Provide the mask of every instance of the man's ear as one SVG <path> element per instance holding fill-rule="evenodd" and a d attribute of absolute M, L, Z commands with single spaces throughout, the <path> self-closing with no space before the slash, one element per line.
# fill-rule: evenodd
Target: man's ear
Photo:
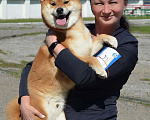
<path fill-rule="evenodd" d="M 124 12 L 126 9 L 128 4 L 128 0 L 124 0 Z"/>
<path fill-rule="evenodd" d="M 124 5 L 124 9 L 123 10 L 125 11 L 127 7 L 127 5 Z"/>
<path fill-rule="evenodd" d="M 128 0 L 124 0 L 124 4 L 127 6 L 128 4 Z"/>

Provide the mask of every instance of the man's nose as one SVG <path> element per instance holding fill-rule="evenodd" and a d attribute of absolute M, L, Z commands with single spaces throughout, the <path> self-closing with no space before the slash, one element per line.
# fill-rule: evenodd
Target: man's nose
<path fill-rule="evenodd" d="M 109 4 L 104 4 L 104 8 L 103 12 L 106 14 L 110 13 L 110 8 Z"/>

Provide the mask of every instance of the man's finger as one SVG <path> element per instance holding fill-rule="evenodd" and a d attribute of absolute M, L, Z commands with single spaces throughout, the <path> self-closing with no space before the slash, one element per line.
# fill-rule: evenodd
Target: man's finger
<path fill-rule="evenodd" d="M 38 111 L 39 110 L 34 109 L 34 113 L 37 117 L 41 118 L 45 118 L 45 115 L 44 115 Z"/>

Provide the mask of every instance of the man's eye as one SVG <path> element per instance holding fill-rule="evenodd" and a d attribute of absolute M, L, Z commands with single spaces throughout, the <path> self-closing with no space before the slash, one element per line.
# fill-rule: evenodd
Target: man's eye
<path fill-rule="evenodd" d="M 117 2 L 110 2 L 110 4 L 117 4 Z"/>
<path fill-rule="evenodd" d="M 95 5 L 103 5 L 103 3 L 95 3 Z"/>

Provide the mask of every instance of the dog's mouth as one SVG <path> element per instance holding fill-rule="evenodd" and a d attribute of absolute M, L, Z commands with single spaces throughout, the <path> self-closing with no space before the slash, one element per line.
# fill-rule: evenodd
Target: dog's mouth
<path fill-rule="evenodd" d="M 70 12 L 66 15 L 60 15 L 56 16 L 56 22 L 58 25 L 62 26 L 66 24 L 68 19 L 71 12 Z"/>

